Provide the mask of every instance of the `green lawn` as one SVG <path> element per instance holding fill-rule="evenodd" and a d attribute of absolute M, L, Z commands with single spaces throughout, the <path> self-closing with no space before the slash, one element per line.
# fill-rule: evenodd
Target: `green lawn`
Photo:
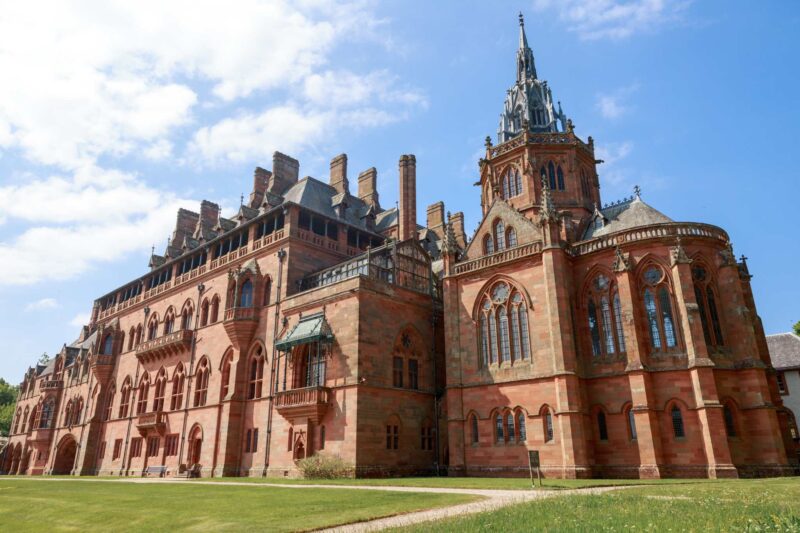
<path fill-rule="evenodd" d="M 587 495 L 560 497 L 507 507 L 500 510 L 406 528 L 399 531 L 419 532 L 472 531 L 524 532 L 535 530 L 550 531 L 761 531 L 800 531 L 800 477 L 761 480 L 735 480 L 683 485 L 671 484 L 648 487 L 635 487 L 595 496 Z"/>
<path fill-rule="evenodd" d="M 526 490 L 531 490 L 531 484 L 529 478 L 494 478 L 472 477 L 405 477 L 397 478 L 314 480 L 266 477 L 231 478 L 203 478 L 198 481 L 228 481 L 254 483 L 269 483 L 294 485 L 303 484 L 384 486 L 429 487 L 480 489 Z M 702 479 L 673 479 L 651 480 L 629 479 L 545 479 L 543 488 L 547 490 L 580 488 L 601 486 L 646 485 L 713 483 L 713 481 Z"/>
<path fill-rule="evenodd" d="M 164 531 L 168 530 L 297 531 L 336 525 L 413 511 L 473 501 L 475 497 L 449 494 L 427 494 L 326 489 L 306 489 L 178 484 L 140 484 L 80 479 L 49 481 L 0 478 L 0 530 L 11 532 L 40 531 Z"/>

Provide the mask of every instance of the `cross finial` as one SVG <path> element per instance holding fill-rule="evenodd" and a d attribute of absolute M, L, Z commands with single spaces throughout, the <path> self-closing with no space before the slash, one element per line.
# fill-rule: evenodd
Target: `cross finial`
<path fill-rule="evenodd" d="M 491 137 L 487 135 L 485 139 L 485 146 L 487 149 L 492 147 L 492 144 Z"/>
<path fill-rule="evenodd" d="M 154 255 L 155 246 L 153 243 L 151 246 L 151 256 Z"/>
<path fill-rule="evenodd" d="M 519 22 L 520 26 L 524 26 L 524 17 L 521 11 L 519 13 Z"/>
<path fill-rule="evenodd" d="M 243 200 L 244 196 L 242 192 L 240 195 L 240 208 L 243 204 Z"/>
<path fill-rule="evenodd" d="M 637 185 L 635 185 L 633 191 L 634 189 L 634 194 L 637 199 L 640 198 L 641 194 L 641 188 Z"/>

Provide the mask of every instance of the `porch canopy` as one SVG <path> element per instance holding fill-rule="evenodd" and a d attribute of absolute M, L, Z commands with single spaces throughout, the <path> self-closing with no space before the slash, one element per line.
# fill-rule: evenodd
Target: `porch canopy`
<path fill-rule="evenodd" d="M 334 336 L 325 318 L 324 312 L 320 312 L 301 318 L 291 331 L 276 343 L 277 350 L 286 352 L 299 345 L 308 343 L 317 342 L 329 343 L 333 341 Z"/>

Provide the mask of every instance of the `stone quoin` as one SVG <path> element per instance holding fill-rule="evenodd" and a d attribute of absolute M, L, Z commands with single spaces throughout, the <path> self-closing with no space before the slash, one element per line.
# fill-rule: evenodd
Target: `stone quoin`
<path fill-rule="evenodd" d="M 89 324 L 47 364 L 29 369 L 23 379 L 1 471 L 12 474 L 298 476 L 297 460 L 319 453 L 334 454 L 353 464 L 357 476 L 430 474 L 461 475 L 528 475 L 528 450 L 538 450 L 544 477 L 727 477 L 789 474 L 797 467 L 790 429 L 751 288 L 746 258 L 736 259 L 727 232 L 705 223 L 675 222 L 644 201 L 638 186 L 630 198 L 602 203 L 593 139 L 581 140 L 545 80 L 539 79 L 520 14 L 515 83 L 507 93 L 494 145 L 489 137 L 478 167 L 482 220 L 471 238 L 465 234 L 463 213 L 448 214 L 442 201 L 428 207 L 426 228 L 417 224 L 415 155 L 401 155 L 398 164 L 398 208 L 384 209 L 379 202 L 375 167 L 358 173 L 356 196 L 350 193 L 346 154 L 332 158 L 328 183 L 299 175 L 299 161 L 275 151 L 271 170 L 255 168 L 251 193 L 232 217 L 224 218 L 217 204 L 203 200 L 198 213 L 181 209 L 165 252 L 151 255 L 148 273 L 95 300 Z"/>

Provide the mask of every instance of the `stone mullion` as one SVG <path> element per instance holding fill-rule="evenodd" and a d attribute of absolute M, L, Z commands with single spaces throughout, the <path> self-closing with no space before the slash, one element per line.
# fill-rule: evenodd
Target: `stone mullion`
<path fill-rule="evenodd" d="M 659 421 L 653 397 L 653 389 L 649 372 L 646 371 L 642 360 L 648 345 L 647 335 L 639 334 L 646 330 L 642 321 L 642 315 L 638 313 L 634 304 L 637 299 L 635 285 L 631 269 L 620 262 L 616 269 L 617 288 L 619 295 L 621 316 L 626 348 L 628 378 L 632 403 L 632 407 L 637 436 L 636 442 L 639 454 L 639 474 L 641 478 L 662 478 L 661 467 L 663 460 Z"/>

